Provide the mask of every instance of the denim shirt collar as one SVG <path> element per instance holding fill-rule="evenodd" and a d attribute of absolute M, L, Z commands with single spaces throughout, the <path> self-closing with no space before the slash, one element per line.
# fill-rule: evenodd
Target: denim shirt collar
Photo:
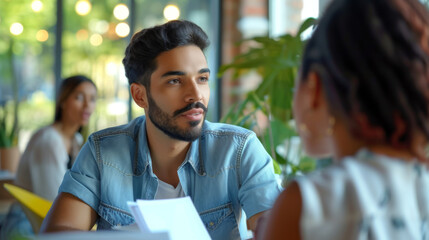
<path fill-rule="evenodd" d="M 179 169 L 183 167 L 186 163 L 189 163 L 197 174 L 201 176 L 205 176 L 206 174 L 204 165 L 204 161 L 201 156 L 201 149 L 200 138 L 198 138 L 198 139 L 192 142 L 184 161 L 179 168 Z"/>
<path fill-rule="evenodd" d="M 136 139 L 136 148 L 139 150 L 135 157 L 136 157 L 135 161 L 137 168 L 135 172 L 139 172 L 138 169 L 140 169 L 144 172 L 149 169 L 150 174 L 154 176 L 152 165 L 151 157 L 147 141 L 146 126 L 146 120 L 143 115 L 140 127 L 136 129 L 138 135 Z M 201 159 L 200 155 L 201 149 L 201 144 L 200 146 L 201 137 L 196 140 L 192 142 L 184 161 L 180 166 L 179 169 L 183 168 L 188 162 L 191 165 L 193 170 L 200 176 L 205 176 L 206 174 L 204 163 L 203 159 Z"/>

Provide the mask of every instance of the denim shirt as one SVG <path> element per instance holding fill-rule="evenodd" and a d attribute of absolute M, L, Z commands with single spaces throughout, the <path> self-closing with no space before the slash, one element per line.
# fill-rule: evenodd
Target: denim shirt
<path fill-rule="evenodd" d="M 275 178 L 272 160 L 254 133 L 241 127 L 205 121 L 200 138 L 192 142 L 185 159 L 177 171 L 180 182 L 186 196 L 190 196 L 206 228 L 213 239 L 239 239 L 241 231 L 242 237 L 248 231 L 242 210 L 248 218 L 260 212 L 270 209 L 279 193 L 280 188 Z M 71 170 L 66 173 L 59 192 L 67 192 L 77 197 L 86 203 L 98 213 L 99 217 L 97 221 L 98 229 L 109 229 L 113 226 L 128 225 L 134 222 L 126 201 L 134 201 L 138 199 L 154 199 L 158 184 L 158 178 L 153 172 L 151 158 L 147 142 L 145 116 L 133 120 L 129 124 L 99 131 L 91 135 L 79 154 Z"/>

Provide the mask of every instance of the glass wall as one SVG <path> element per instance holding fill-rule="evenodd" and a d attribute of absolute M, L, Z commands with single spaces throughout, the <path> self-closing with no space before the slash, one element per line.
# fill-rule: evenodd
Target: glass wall
<path fill-rule="evenodd" d="M 108 0 L 1 0 L 0 5 L 0 119 L 7 118 L 7 128 L 12 128 L 14 120 L 14 110 L 18 107 L 19 138 L 20 148 L 24 148 L 32 132 L 40 127 L 52 122 L 54 113 L 55 85 L 55 51 L 55 43 L 57 16 L 57 3 L 62 3 L 62 15 L 58 15 L 63 19 L 62 29 L 61 64 L 61 78 L 76 74 L 83 74 L 93 79 L 97 86 L 99 96 L 96 110 L 86 131 L 90 132 L 107 127 L 126 123 L 130 119 L 145 113 L 130 100 L 129 88 L 121 61 L 126 47 L 133 32 L 177 18 L 194 21 L 206 31 L 212 43 L 206 54 L 212 74 L 211 80 L 212 88 L 208 120 L 218 120 L 217 85 L 216 73 L 218 68 L 219 36 L 219 0 L 181 0 L 177 1 L 157 0 L 132 0 L 128 1 Z"/>
<path fill-rule="evenodd" d="M 0 2 L 0 114 L 1 132 L 5 132 L 10 133 L 14 127 L 14 121 L 18 123 L 18 129 L 24 133 L 52 121 L 54 109 L 52 100 L 55 94 L 53 73 L 54 35 L 53 31 L 55 24 L 55 1 L 45 1 L 5 0 Z"/>
<path fill-rule="evenodd" d="M 314 18 L 318 18 L 319 14 L 319 6 L 324 5 L 326 1 L 320 0 L 270 0 L 269 3 L 269 35 L 272 37 L 277 37 L 286 34 L 286 33 L 295 34 L 302 22 L 306 19 L 311 17 Z"/>

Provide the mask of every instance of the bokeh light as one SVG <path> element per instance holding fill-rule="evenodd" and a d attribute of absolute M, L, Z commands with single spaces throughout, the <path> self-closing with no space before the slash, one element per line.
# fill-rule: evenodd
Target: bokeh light
<path fill-rule="evenodd" d="M 31 7 L 34 12 L 39 12 L 41 11 L 43 7 L 43 3 L 39 0 L 35 0 L 33 1 L 32 2 Z"/>
<path fill-rule="evenodd" d="M 90 2 L 87 0 L 78 0 L 75 6 L 75 10 L 77 14 L 82 16 L 86 15 L 90 12 L 92 7 Z"/>
<path fill-rule="evenodd" d="M 117 24 L 117 25 L 115 29 L 115 31 L 118 36 L 123 38 L 129 35 L 130 31 L 130 28 L 128 24 L 126 23 L 121 23 Z"/>
<path fill-rule="evenodd" d="M 128 18 L 129 14 L 129 10 L 127 6 L 124 4 L 117 4 L 114 9 L 113 12 L 114 15 L 116 19 L 120 20 L 124 20 Z"/>
<path fill-rule="evenodd" d="M 108 61 L 110 62 L 107 62 L 105 67 L 106 73 L 112 76 L 114 76 L 115 75 L 117 71 L 116 72 L 117 68 L 118 68 L 116 63 L 112 61 Z"/>
<path fill-rule="evenodd" d="M 112 102 L 107 105 L 107 114 L 115 116 L 118 116 L 126 114 L 128 109 L 128 105 L 126 103 L 122 101 L 117 100 L 113 102 Z"/>
<path fill-rule="evenodd" d="M 20 35 L 23 31 L 24 28 L 22 24 L 17 22 L 18 23 L 13 23 L 10 28 L 10 32 L 14 35 Z"/>
<path fill-rule="evenodd" d="M 173 20 L 175 20 L 179 18 L 180 16 L 180 12 L 179 7 L 173 4 L 170 4 L 165 7 L 163 12 L 164 16 L 168 21 Z"/>
<path fill-rule="evenodd" d="M 48 31 L 47 31 L 43 29 L 39 30 L 36 34 L 36 39 L 41 42 L 44 42 L 48 40 L 49 36 L 49 35 Z"/>
<path fill-rule="evenodd" d="M 89 40 L 91 45 L 96 46 L 100 46 L 102 44 L 103 40 L 102 36 L 100 34 L 94 33 L 96 34 L 92 34 Z"/>
<path fill-rule="evenodd" d="M 79 29 L 81 30 L 77 31 L 76 35 L 76 39 L 80 41 L 82 41 L 88 39 L 89 34 L 87 30 L 85 29 Z"/>
<path fill-rule="evenodd" d="M 101 34 L 105 34 L 108 30 L 109 26 L 109 22 L 105 21 L 107 20 L 91 19 L 88 24 L 89 31 L 92 32 Z"/>
<path fill-rule="evenodd" d="M 100 34 L 103 34 L 107 32 L 109 28 L 109 24 L 108 22 L 104 20 L 101 20 L 96 22 L 94 28 L 95 26 L 94 32 L 96 32 Z"/>

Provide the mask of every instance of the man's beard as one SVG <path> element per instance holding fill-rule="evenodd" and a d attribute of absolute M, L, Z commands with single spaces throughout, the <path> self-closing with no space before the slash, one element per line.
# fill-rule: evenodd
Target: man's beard
<path fill-rule="evenodd" d="M 172 117 L 162 110 L 155 102 L 149 93 L 147 93 L 149 106 L 148 116 L 154 125 L 163 132 L 170 137 L 178 140 L 191 142 L 195 140 L 201 136 L 202 127 L 197 127 L 200 122 L 205 120 L 207 109 L 202 103 L 198 102 L 194 102 L 190 104 L 185 107 L 174 112 Z M 190 128 L 186 129 L 182 129 L 174 123 L 174 119 L 181 114 L 194 108 L 199 108 L 203 109 L 204 113 L 204 117 L 202 120 L 194 121 L 189 122 Z"/>

